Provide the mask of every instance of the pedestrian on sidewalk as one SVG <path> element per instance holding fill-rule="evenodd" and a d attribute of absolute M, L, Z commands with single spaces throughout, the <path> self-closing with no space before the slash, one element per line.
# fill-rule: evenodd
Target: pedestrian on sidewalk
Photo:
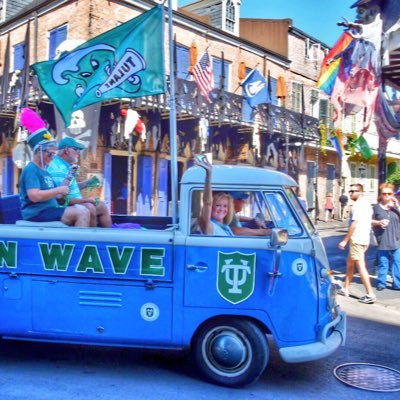
<path fill-rule="evenodd" d="M 339 249 L 344 250 L 349 241 L 349 251 L 347 259 L 347 268 L 344 288 L 341 288 L 337 293 L 345 296 L 349 296 L 349 287 L 354 275 L 355 267 L 357 267 L 361 280 L 365 287 L 367 294 L 359 299 L 360 302 L 368 304 L 376 302 L 376 297 L 373 291 L 366 265 L 365 254 L 368 248 L 370 241 L 370 236 L 372 217 L 372 208 L 369 202 L 363 195 L 363 185 L 359 184 L 352 184 L 349 191 L 350 199 L 354 201 L 351 218 L 351 223 L 348 232 L 344 238 L 339 244 Z"/>
<path fill-rule="evenodd" d="M 400 211 L 398 201 L 394 195 L 394 186 L 386 182 L 379 186 L 380 194 L 378 198 L 378 204 L 374 205 L 372 224 L 374 233 L 376 237 L 378 244 L 377 254 L 378 258 L 378 269 L 377 290 L 380 291 L 386 289 L 386 282 L 390 264 L 390 260 L 392 257 L 392 272 L 393 282 L 392 287 L 396 290 L 400 290 Z"/>
<path fill-rule="evenodd" d="M 328 193 L 326 197 L 324 206 L 325 214 L 325 222 L 333 221 L 334 207 L 333 199 L 333 195 L 332 193 Z"/>
<path fill-rule="evenodd" d="M 340 207 L 340 215 L 339 217 L 341 221 L 345 220 L 347 217 L 346 209 L 348 202 L 348 196 L 346 195 L 344 190 L 343 189 L 341 196 L 339 197 Z"/>

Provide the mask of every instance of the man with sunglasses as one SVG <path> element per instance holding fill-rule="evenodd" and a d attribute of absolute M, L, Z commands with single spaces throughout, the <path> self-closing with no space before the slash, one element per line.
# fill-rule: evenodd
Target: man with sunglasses
<path fill-rule="evenodd" d="M 21 113 L 21 125 L 27 128 L 29 133 L 27 140 L 28 144 L 33 151 L 33 159 L 22 171 L 19 184 L 22 217 L 25 220 L 36 222 L 41 222 L 60 221 L 67 225 L 79 227 L 89 226 L 89 212 L 85 209 L 81 210 L 75 207 L 69 207 L 63 208 L 59 206 L 57 198 L 66 196 L 70 190 L 67 185 L 56 186 L 51 176 L 47 171 L 47 167 L 51 162 L 57 151 L 57 143 L 48 130 L 44 127 L 44 123 L 34 111 L 29 109 L 23 109 Z"/>
<path fill-rule="evenodd" d="M 349 253 L 347 259 L 347 268 L 344 288 L 341 288 L 337 293 L 345 296 L 349 296 L 349 287 L 355 272 L 355 267 L 357 267 L 361 280 L 366 289 L 367 294 L 359 299 L 360 303 L 370 304 L 376 302 L 376 297 L 373 291 L 368 271 L 366 266 L 365 255 L 369 245 L 372 219 L 372 208 L 369 202 L 363 195 L 363 185 L 359 184 L 354 184 L 350 186 L 349 194 L 354 203 L 352 208 L 351 221 L 348 232 L 344 238 L 339 244 L 339 249 L 344 250 L 349 241 Z"/>
<path fill-rule="evenodd" d="M 105 203 L 94 197 L 82 197 L 81 190 L 89 186 L 91 178 L 78 183 L 76 179 L 80 152 L 86 147 L 71 137 L 66 137 L 58 143 L 58 153 L 48 167 L 48 171 L 55 182 L 57 186 L 67 185 L 70 191 L 67 197 L 68 204 L 86 208 L 90 213 L 90 226 L 95 227 L 98 225 L 102 227 L 111 227 L 112 223 L 110 213 Z"/>

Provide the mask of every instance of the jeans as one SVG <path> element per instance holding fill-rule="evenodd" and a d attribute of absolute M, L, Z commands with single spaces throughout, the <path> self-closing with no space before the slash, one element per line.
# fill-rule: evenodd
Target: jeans
<path fill-rule="evenodd" d="M 392 256 L 392 268 L 393 284 L 393 288 L 400 289 L 400 248 L 395 250 L 377 250 L 378 258 L 378 280 L 377 285 L 379 286 L 386 287 L 386 282 L 387 274 L 389 269 L 390 261 L 390 256 Z"/>

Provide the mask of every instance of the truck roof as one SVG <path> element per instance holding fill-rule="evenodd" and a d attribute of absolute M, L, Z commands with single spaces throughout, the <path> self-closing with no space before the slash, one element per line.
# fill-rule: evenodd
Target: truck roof
<path fill-rule="evenodd" d="M 289 176 L 281 172 L 272 169 L 260 168 L 247 166 L 221 165 L 213 166 L 212 181 L 213 184 L 237 185 L 241 185 L 245 184 L 250 185 L 258 185 L 262 184 L 269 185 L 297 186 L 297 183 Z M 204 184 L 205 176 L 205 172 L 203 168 L 195 166 L 188 169 L 184 174 L 181 180 L 181 184 Z"/>

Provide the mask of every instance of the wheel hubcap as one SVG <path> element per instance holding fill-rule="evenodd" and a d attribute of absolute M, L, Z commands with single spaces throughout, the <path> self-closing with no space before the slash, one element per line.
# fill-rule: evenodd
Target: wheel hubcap
<path fill-rule="evenodd" d="M 241 374 L 247 369 L 249 364 L 251 361 L 251 346 L 246 337 L 241 332 L 229 327 L 219 327 L 209 332 L 203 343 L 203 350 L 204 358 L 211 369 L 218 374 L 231 377 Z"/>
<path fill-rule="evenodd" d="M 246 350 L 242 342 L 237 336 L 233 336 L 228 334 L 221 334 L 214 338 L 211 343 L 210 350 L 216 362 L 225 368 L 232 369 L 236 367 L 242 363 L 244 359 L 246 354 Z"/>

